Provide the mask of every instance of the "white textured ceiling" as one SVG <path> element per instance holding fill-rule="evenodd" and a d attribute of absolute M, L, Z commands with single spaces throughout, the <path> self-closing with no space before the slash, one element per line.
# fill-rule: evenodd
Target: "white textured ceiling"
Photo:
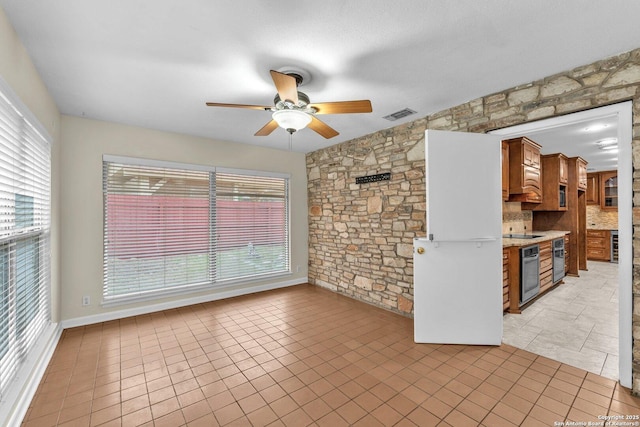
<path fill-rule="evenodd" d="M 542 146 L 541 150 L 542 154 L 563 153 L 569 157 L 580 156 L 588 162 L 587 168 L 588 172 L 615 170 L 618 166 L 618 150 L 606 150 L 599 147 L 598 142 L 608 139 L 617 139 L 618 133 L 618 116 L 610 116 L 583 122 L 575 122 L 569 125 L 527 133 L 527 136 Z"/>
<path fill-rule="evenodd" d="M 312 79 L 302 89 L 315 102 L 371 99 L 373 114 L 324 115 L 320 118 L 341 133 L 328 141 L 306 128 L 293 136 L 293 150 L 307 152 L 410 121 L 481 96 L 640 47 L 639 0 L 539 0 L 529 1 L 497 0 L 329 0 L 319 1 L 283 0 L 0 0 L 1 5 L 26 47 L 62 113 L 242 143 L 288 149 L 288 134 L 280 128 L 267 137 L 252 136 L 270 119 L 269 112 L 206 107 L 205 101 L 270 105 L 276 92 L 268 71 L 292 65 L 309 71 Z M 407 107 L 418 113 L 392 123 L 381 117 Z"/>

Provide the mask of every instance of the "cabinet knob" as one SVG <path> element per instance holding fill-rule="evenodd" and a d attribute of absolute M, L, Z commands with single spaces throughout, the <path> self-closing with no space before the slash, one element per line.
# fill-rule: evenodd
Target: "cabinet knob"
<path fill-rule="evenodd" d="M 417 253 L 419 254 L 423 254 L 425 251 L 423 247 L 418 247 L 417 249 Z"/>

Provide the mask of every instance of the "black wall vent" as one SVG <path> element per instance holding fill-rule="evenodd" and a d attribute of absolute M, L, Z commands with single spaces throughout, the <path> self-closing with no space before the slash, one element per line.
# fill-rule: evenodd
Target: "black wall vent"
<path fill-rule="evenodd" d="M 389 115 L 382 117 L 390 121 L 394 121 L 402 118 L 416 113 L 417 112 L 408 108 L 407 108 L 400 110 Z"/>

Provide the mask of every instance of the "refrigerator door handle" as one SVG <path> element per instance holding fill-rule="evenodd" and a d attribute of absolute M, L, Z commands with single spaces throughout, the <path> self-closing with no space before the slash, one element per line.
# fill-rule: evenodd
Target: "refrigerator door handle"
<path fill-rule="evenodd" d="M 429 240 L 434 242 L 434 247 L 438 248 L 438 242 L 454 242 L 471 243 L 475 243 L 478 248 L 482 247 L 483 243 L 493 242 L 498 239 L 494 237 L 475 237 L 463 239 L 452 239 L 442 240 L 434 239 L 433 234 L 429 234 Z"/>

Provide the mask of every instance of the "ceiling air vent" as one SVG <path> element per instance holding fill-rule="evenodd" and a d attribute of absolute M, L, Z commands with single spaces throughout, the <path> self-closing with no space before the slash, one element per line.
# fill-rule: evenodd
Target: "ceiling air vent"
<path fill-rule="evenodd" d="M 408 108 L 407 108 L 400 110 L 389 115 L 382 117 L 390 121 L 394 121 L 402 118 L 416 113 L 417 112 Z"/>

